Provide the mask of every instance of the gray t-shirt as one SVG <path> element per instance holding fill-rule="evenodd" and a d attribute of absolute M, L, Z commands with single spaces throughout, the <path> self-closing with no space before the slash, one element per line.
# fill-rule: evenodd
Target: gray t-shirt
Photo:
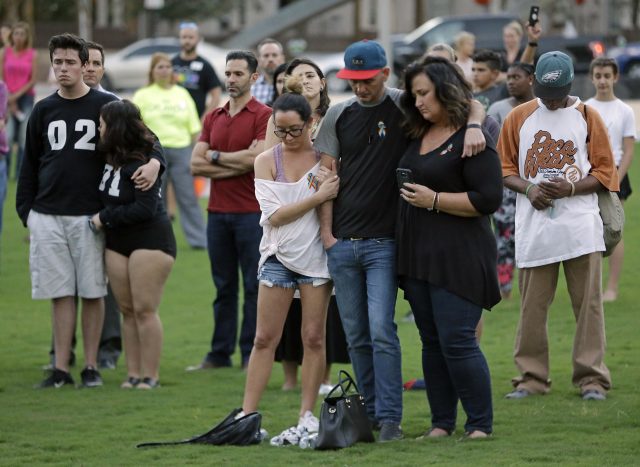
<path fill-rule="evenodd" d="M 333 234 L 338 238 L 369 238 L 394 237 L 396 214 L 399 197 L 395 171 L 409 141 L 402 127 L 403 115 L 399 107 L 402 90 L 387 88 L 383 97 L 374 105 L 364 105 L 354 97 L 329 109 L 324 119 L 314 145 L 319 151 L 339 160 L 340 191 L 333 205 Z"/>
<path fill-rule="evenodd" d="M 512 109 L 518 105 L 514 97 L 510 97 L 505 99 L 497 101 L 492 104 L 487 111 L 487 115 L 492 117 L 498 122 L 501 127 L 506 117 Z"/>

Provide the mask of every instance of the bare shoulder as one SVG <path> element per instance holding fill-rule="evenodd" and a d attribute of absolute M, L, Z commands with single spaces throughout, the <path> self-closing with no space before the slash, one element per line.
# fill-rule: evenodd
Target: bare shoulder
<path fill-rule="evenodd" d="M 259 154 L 255 159 L 254 164 L 254 168 L 255 178 L 269 180 L 275 180 L 274 174 L 275 172 L 275 166 L 274 153 L 273 148 L 271 148 Z"/>

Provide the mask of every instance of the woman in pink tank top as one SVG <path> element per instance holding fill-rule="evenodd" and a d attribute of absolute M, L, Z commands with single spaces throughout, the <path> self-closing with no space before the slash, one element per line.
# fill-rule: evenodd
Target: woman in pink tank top
<path fill-rule="evenodd" d="M 32 45 L 32 37 L 29 24 L 25 22 L 18 22 L 12 27 L 8 45 L 0 52 L 0 79 L 4 81 L 9 91 L 9 98 L 8 102 L 9 118 L 7 126 L 7 135 L 10 146 L 9 157 L 11 153 L 11 147 L 14 142 L 18 142 L 18 155 L 15 174 L 19 173 L 25 143 L 27 122 L 33 107 L 35 92 L 34 87 L 36 80 L 36 52 Z M 7 160 L 10 166 L 10 156 Z"/>

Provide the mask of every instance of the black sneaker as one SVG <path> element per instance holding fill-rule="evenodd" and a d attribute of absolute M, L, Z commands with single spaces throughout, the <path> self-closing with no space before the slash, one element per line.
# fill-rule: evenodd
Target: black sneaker
<path fill-rule="evenodd" d="M 89 366 L 84 368 L 81 373 L 82 386 L 89 388 L 95 387 L 99 387 L 103 385 L 103 381 L 100 374 L 94 367 Z"/>
<path fill-rule="evenodd" d="M 387 442 L 399 440 L 403 439 L 403 433 L 401 428 L 399 424 L 391 423 L 382 423 L 379 437 L 378 442 Z"/>
<path fill-rule="evenodd" d="M 54 368 L 47 377 L 40 383 L 33 387 L 37 389 L 50 388 L 60 388 L 65 385 L 74 385 L 74 381 L 70 374 L 70 373 Z"/>
<path fill-rule="evenodd" d="M 100 369 L 115 370 L 117 366 L 116 361 L 112 358 L 104 358 L 99 360 L 99 364 L 98 365 Z"/>

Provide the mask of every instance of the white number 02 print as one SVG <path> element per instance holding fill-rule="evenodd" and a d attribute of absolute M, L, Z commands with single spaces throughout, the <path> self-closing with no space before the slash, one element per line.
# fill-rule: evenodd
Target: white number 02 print
<path fill-rule="evenodd" d="M 80 119 L 76 121 L 74 131 L 83 133 L 74 145 L 74 149 L 95 151 L 95 143 L 88 142 L 96 136 L 96 125 L 93 120 L 85 119 Z M 60 150 L 64 148 L 67 140 L 67 123 L 63 120 L 57 120 L 50 123 L 48 127 L 47 133 L 50 145 L 52 150 Z"/>

